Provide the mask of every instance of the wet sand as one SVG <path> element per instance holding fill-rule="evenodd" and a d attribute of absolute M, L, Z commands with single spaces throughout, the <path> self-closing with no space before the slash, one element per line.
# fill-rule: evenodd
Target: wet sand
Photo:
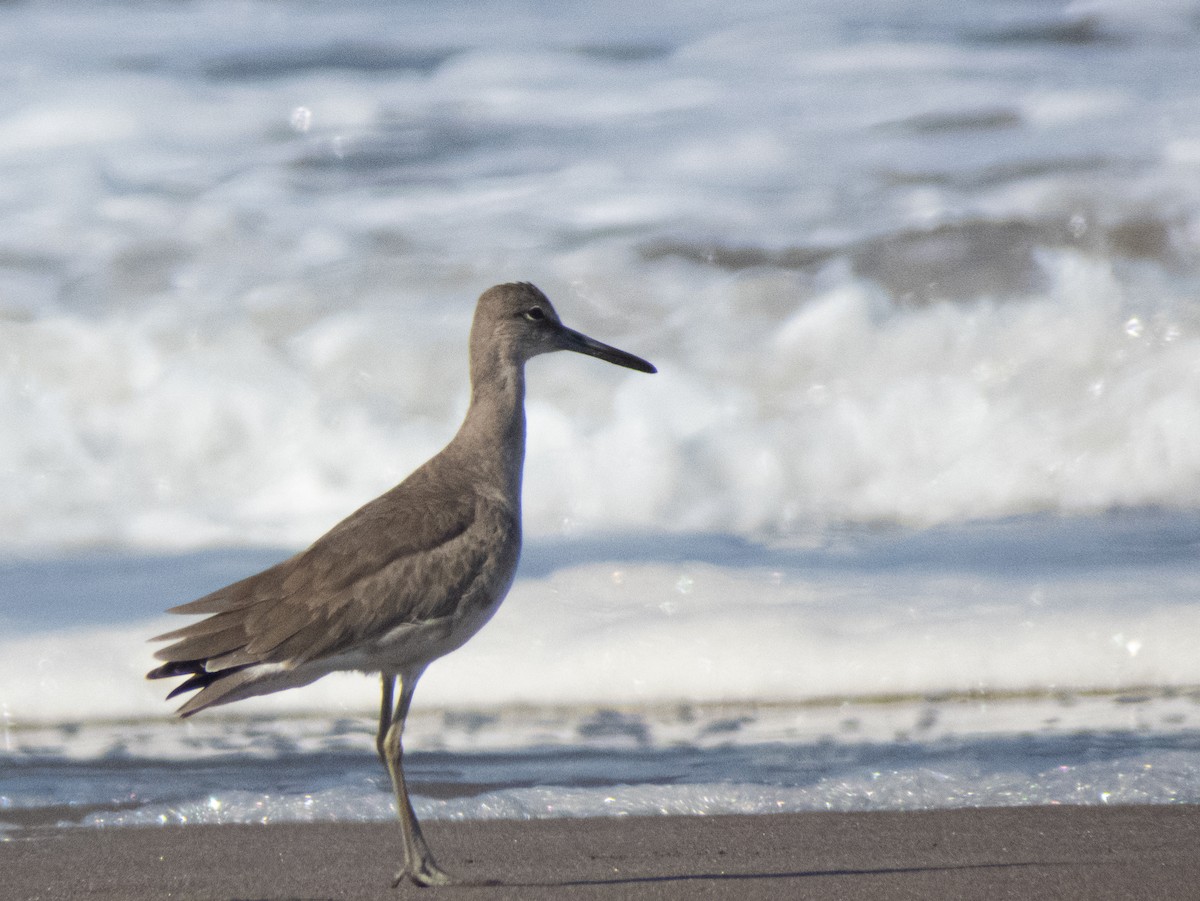
<path fill-rule="evenodd" d="M 463 880 L 499 880 L 499 885 L 466 885 L 433 889 L 389 888 L 399 849 L 397 826 L 385 823 L 347 824 L 338 823 L 140 828 L 18 830 L 0 845 L 0 896 L 6 899 L 386 899 L 418 897 L 490 899 L 631 898 L 664 899 L 720 898 L 861 899 L 1192 899 L 1200 897 L 1200 806 L 1169 806 L 989 808 L 917 812 L 813 813 L 754 816 L 621 818 L 475 822 L 429 822 L 426 832 L 442 866 Z"/>

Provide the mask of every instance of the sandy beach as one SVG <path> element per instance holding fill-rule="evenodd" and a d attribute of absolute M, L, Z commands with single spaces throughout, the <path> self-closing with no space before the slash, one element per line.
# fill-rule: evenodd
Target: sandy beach
<path fill-rule="evenodd" d="M 147 828 L 22 830 L 0 846 L 5 899 L 376 899 L 423 896 L 492 899 L 631 898 L 949 899 L 954 898 L 1195 899 L 1200 883 L 1200 806 L 1165 806 L 988 808 L 917 812 L 811 813 L 762 816 L 668 817 L 428 823 L 427 833 L 443 867 L 473 884 L 435 889 L 389 888 L 399 849 L 397 828 L 390 823 L 208 826 Z"/>

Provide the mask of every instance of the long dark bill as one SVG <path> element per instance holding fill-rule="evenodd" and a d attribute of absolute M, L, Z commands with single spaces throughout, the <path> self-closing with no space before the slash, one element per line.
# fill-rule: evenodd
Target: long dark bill
<path fill-rule="evenodd" d="M 564 349 L 592 356 L 620 366 L 647 373 L 657 373 L 656 367 L 644 359 L 593 339 L 575 330 L 562 326 Z"/>

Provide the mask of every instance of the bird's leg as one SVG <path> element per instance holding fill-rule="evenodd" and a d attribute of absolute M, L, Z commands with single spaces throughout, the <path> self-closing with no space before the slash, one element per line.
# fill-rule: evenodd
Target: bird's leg
<path fill-rule="evenodd" d="M 398 886 L 406 877 L 419 886 L 450 884 L 455 881 L 437 866 L 423 836 L 409 799 L 402 768 L 402 738 L 404 726 L 420 671 L 400 675 L 400 696 L 389 718 L 381 714 L 380 733 L 377 743 L 390 775 L 396 799 L 403 837 L 405 859 L 403 868 L 396 876 L 392 886 Z M 384 705 L 389 707 L 393 688 L 393 681 L 384 675 L 383 685 Z"/>
<path fill-rule="evenodd" d="M 379 724 L 375 743 L 378 755 L 386 770 L 390 773 L 390 767 L 385 749 L 384 740 L 392 720 L 394 707 L 393 703 L 395 683 L 397 676 L 385 673 L 382 676 L 382 694 Z"/>

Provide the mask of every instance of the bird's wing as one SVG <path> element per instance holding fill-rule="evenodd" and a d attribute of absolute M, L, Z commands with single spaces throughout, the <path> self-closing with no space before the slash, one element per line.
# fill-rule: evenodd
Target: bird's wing
<path fill-rule="evenodd" d="M 157 637 L 175 642 L 154 654 L 158 659 L 170 662 L 207 661 L 209 670 L 266 662 L 299 663 L 334 654 L 406 622 L 425 622 L 451 613 L 458 599 L 486 567 L 490 552 L 485 529 L 477 528 L 481 516 L 488 518 L 487 504 L 471 493 L 438 490 L 411 479 L 350 515 L 305 551 L 269 569 L 171 611 L 178 613 L 209 613 L 208 618 Z"/>

